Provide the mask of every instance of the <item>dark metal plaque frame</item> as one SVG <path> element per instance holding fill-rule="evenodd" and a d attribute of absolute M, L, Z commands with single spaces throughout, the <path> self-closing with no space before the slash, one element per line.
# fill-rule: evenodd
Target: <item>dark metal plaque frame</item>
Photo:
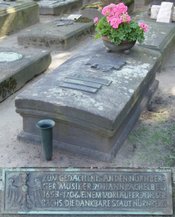
<path fill-rule="evenodd" d="M 72 214 L 103 215 L 127 214 L 158 215 L 173 215 L 172 202 L 172 183 L 171 170 L 141 169 L 88 169 L 66 168 L 61 169 L 53 168 L 16 168 L 11 169 L 2 169 L 2 178 L 3 182 L 2 197 L 2 213 L 7 214 L 63 214 L 68 215 Z"/>

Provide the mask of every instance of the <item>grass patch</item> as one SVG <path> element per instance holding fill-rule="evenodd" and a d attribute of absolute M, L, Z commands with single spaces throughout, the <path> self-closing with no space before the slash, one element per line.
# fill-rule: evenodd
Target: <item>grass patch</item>
<path fill-rule="evenodd" d="M 142 123 L 136 128 L 135 128 L 129 136 L 128 140 L 130 144 L 134 146 L 138 149 L 139 157 L 141 160 L 154 163 L 160 161 L 163 165 L 161 166 L 174 166 L 175 164 L 175 122 L 171 121 L 165 121 L 163 122 L 157 122 L 152 124 Z"/>

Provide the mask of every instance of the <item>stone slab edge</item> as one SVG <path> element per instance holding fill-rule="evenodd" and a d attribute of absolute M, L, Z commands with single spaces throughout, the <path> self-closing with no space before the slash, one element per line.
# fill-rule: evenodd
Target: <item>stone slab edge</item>
<path fill-rule="evenodd" d="M 48 52 L 44 55 L 39 57 L 37 61 L 34 61 L 34 60 L 24 67 L 10 76 L 5 78 L 0 84 L 0 88 L 2 87 L 3 89 L 3 84 L 7 82 L 8 83 L 10 79 L 16 83 L 16 87 L 12 90 L 7 92 L 6 96 L 4 98 L 1 94 L 0 97 L 0 102 L 4 100 L 15 92 L 21 88 L 29 81 L 36 76 L 40 74 L 46 70 L 50 64 L 51 62 L 51 57 L 49 52 Z"/>
<path fill-rule="evenodd" d="M 164 56 L 164 52 L 165 52 L 167 48 L 172 46 L 173 42 L 175 39 L 175 25 L 173 30 L 172 28 L 172 30 L 169 34 L 165 34 L 163 42 L 160 44 L 160 48 L 156 48 L 155 46 L 155 48 L 151 45 L 152 46 L 141 44 L 139 44 L 139 46 L 148 48 L 149 49 L 155 50 L 161 52 Z M 158 22 L 157 25 L 159 25 Z"/>
<path fill-rule="evenodd" d="M 30 2 L 24 2 L 26 1 L 20 3 L 23 3 L 18 5 L 13 6 L 9 6 L 8 10 L 6 9 L 2 9 L 0 6 L 0 16 L 7 15 L 5 14 L 11 13 L 13 12 L 11 11 L 15 10 L 15 12 L 16 12 L 20 11 L 29 7 L 37 6 L 38 7 L 37 3 L 29 1 Z"/>
<path fill-rule="evenodd" d="M 8 7 L 10 8 L 8 10 L 4 9 L 0 10 L 0 37 L 5 35 L 8 34 L 13 33 L 26 27 L 30 26 L 39 22 L 39 7 L 37 3 L 33 2 L 24 2 L 23 4 L 12 7 Z M 12 21 L 11 25 L 6 27 L 4 24 L 7 19 L 12 20 Z M 22 22 L 23 18 L 25 20 Z M 20 20 L 20 22 L 17 21 Z M 32 15 L 31 13 L 32 11 Z M 22 21 L 21 19 L 22 17 Z"/>
<path fill-rule="evenodd" d="M 82 27 L 69 33 L 64 36 L 66 37 L 58 38 L 54 39 L 52 38 L 41 36 L 36 34 L 31 36 L 26 33 L 18 35 L 18 43 L 19 45 L 36 47 L 48 47 L 54 49 L 60 49 L 62 50 L 71 48 L 73 46 L 79 42 L 84 37 L 87 35 L 91 35 L 94 31 L 94 26 L 92 22 L 90 22 L 85 24 Z M 38 37 L 38 42 L 37 40 Z"/>
<path fill-rule="evenodd" d="M 27 214 L 7 214 L 3 214 L 1 213 L 2 207 L 2 203 L 3 197 L 2 193 L 3 191 L 2 174 L 2 169 L 4 168 L 0 168 L 0 217 L 39 217 L 37 216 L 42 217 L 58 216 L 61 217 L 77 217 L 77 215 L 48 215 L 35 214 L 31 215 Z M 173 207 L 173 211 L 175 208 L 175 169 L 173 168 L 157 168 L 158 170 L 162 170 L 167 171 L 165 170 L 171 171 L 172 175 L 172 193 Z M 141 215 L 138 216 L 144 217 L 174 217 L 175 215 L 170 215 L 172 216 L 166 215 L 153 215 L 149 214 L 151 215 Z M 129 215 L 117 215 L 117 217 L 135 217 L 139 215 L 132 215 L 127 214 Z M 78 215 L 80 217 L 97 217 L 97 215 Z M 125 169 L 134 169 L 138 170 L 143 168 L 122 168 L 124 170 Z M 113 167 L 109 168 L 112 169 L 121 169 L 121 168 Z M 106 217 L 110 217 L 113 215 L 103 215 Z M 83 168 L 85 169 L 89 168 L 88 167 L 87 168 Z M 65 168 L 63 169 L 67 169 L 69 168 Z M 90 169 L 94 169 L 92 168 L 90 168 Z M 59 168 L 62 169 L 64 168 Z M 145 167 L 144 170 L 146 169 Z M 81 169 L 83 169 L 82 167 Z M 95 169 L 97 169 L 96 167 Z"/>
<path fill-rule="evenodd" d="M 63 150 L 70 151 L 76 153 L 80 153 L 84 155 L 91 155 L 91 157 L 97 159 L 110 162 L 114 157 L 117 151 L 122 143 L 126 138 L 128 134 L 137 120 L 139 115 L 140 115 L 141 109 L 141 108 L 140 104 L 143 98 L 145 99 L 146 97 L 146 102 L 144 102 L 143 106 L 144 108 L 146 104 L 149 100 L 151 96 L 154 92 L 156 88 L 155 87 L 153 93 L 150 94 L 149 88 L 151 88 L 151 85 L 154 80 L 155 76 L 155 72 L 159 69 L 160 65 L 160 53 L 157 52 L 153 50 L 141 48 L 142 47 L 138 47 L 139 52 L 140 51 L 144 51 L 149 53 L 156 58 L 153 60 L 155 61 L 154 65 L 149 69 L 149 71 L 152 76 L 149 76 L 150 80 L 150 82 L 148 81 L 145 82 L 150 85 L 148 86 L 147 86 L 145 91 L 142 91 L 142 95 L 138 101 L 137 104 L 135 102 L 134 108 L 131 112 L 129 108 L 129 116 L 127 116 L 124 121 L 123 118 L 117 122 L 124 123 L 123 121 L 127 122 L 126 121 L 127 117 L 128 118 L 132 120 L 128 123 L 128 129 L 127 127 L 122 125 L 120 129 L 121 136 L 117 135 L 116 139 L 117 138 L 119 137 L 118 142 L 115 146 L 113 150 L 112 148 L 107 154 L 97 151 L 96 152 L 86 148 L 71 146 L 70 144 L 60 143 L 58 145 L 58 141 L 54 141 L 54 144 L 58 146 L 61 149 L 65 149 Z M 21 100 L 16 100 L 16 104 L 18 114 L 19 113 L 23 116 L 25 115 L 32 116 L 32 121 L 35 117 L 36 122 L 38 118 L 42 118 L 43 116 L 48 117 L 53 117 L 55 114 L 51 112 L 46 111 L 40 112 L 39 116 L 37 116 L 36 112 L 32 112 L 32 110 L 30 110 L 30 114 L 29 115 L 29 110 L 27 108 L 27 113 L 25 113 L 25 109 L 20 109 L 19 104 L 17 105 L 20 101 Z M 35 144 L 39 142 L 39 137 L 36 137 L 37 133 L 32 134 L 32 136 L 28 131 L 27 133 L 23 131 L 18 137 L 21 140 L 26 141 L 30 141 Z M 106 130 L 102 132 L 109 133 L 112 137 L 115 133 L 113 132 Z M 103 130 L 105 130 L 98 127 L 98 128 L 94 129 L 97 130 L 100 134 Z M 90 127 L 92 126 L 87 124 L 89 123 L 86 123 L 85 127 Z M 131 118 L 131 117 L 133 113 L 133 118 Z"/>
<path fill-rule="evenodd" d="M 76 0 L 74 1 L 60 5 L 56 5 L 56 4 L 52 6 L 46 7 L 47 6 L 42 6 L 42 4 L 39 8 L 39 13 L 42 15 L 54 15 L 58 16 L 59 15 L 63 15 L 65 13 L 69 13 L 73 10 L 78 9 L 82 6 L 82 0 Z"/>
<path fill-rule="evenodd" d="M 158 81 L 155 81 L 150 87 L 146 93 L 144 95 L 142 100 L 136 103 L 138 104 L 133 108 L 129 114 L 125 119 L 119 130 L 120 132 L 118 133 L 119 135 L 116 143 L 109 153 L 100 152 L 96 150 L 92 150 L 84 147 L 76 146 L 65 143 L 59 143 L 58 145 L 58 141 L 54 140 L 53 143 L 54 146 L 62 150 L 77 154 L 81 152 L 84 156 L 88 156 L 91 155 L 91 158 L 100 160 L 106 162 L 110 162 L 115 158 L 116 154 L 117 150 L 118 151 L 132 129 L 134 124 L 135 124 L 144 108 L 146 107 L 149 102 L 149 101 L 157 89 L 158 87 Z M 18 135 L 18 140 L 21 141 L 26 142 L 30 142 L 33 144 L 40 145 L 40 140 L 41 140 L 40 136 L 31 134 L 23 131 Z M 53 116 L 50 113 L 49 116 Z M 130 119 L 129 120 L 129 121 L 126 120 Z M 33 117 L 35 116 L 34 114 Z"/>
<path fill-rule="evenodd" d="M 154 50 L 159 52 L 161 56 L 161 65 L 160 70 L 166 58 L 166 55 L 168 55 L 170 50 L 173 46 L 175 43 L 175 27 L 174 25 L 174 29 L 171 30 L 169 34 L 165 34 L 164 38 L 163 43 L 160 44 L 160 48 L 157 48 L 151 45 L 152 46 L 142 44 L 138 44 L 140 47 L 147 48 L 153 51 Z M 146 23 L 147 20 L 148 22 L 148 19 L 144 19 L 143 17 L 143 21 Z M 153 22 L 150 18 L 149 21 Z M 159 23 L 156 24 L 159 25 Z"/>

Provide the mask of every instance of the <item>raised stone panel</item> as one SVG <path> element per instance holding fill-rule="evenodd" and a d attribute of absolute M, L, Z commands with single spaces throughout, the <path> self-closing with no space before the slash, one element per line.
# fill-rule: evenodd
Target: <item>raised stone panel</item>
<path fill-rule="evenodd" d="M 19 89 L 35 76 L 40 74 L 46 70 L 51 62 L 51 58 L 49 53 L 48 51 L 33 49 L 27 48 L 29 49 L 4 48 L 0 48 L 0 98 L 0 102 L 2 101 Z"/>
<path fill-rule="evenodd" d="M 38 1 L 38 2 L 40 10 L 40 14 L 45 15 L 62 15 L 66 13 L 69 13 L 76 9 L 79 9 L 82 5 L 82 0 L 42 0 Z"/>
<path fill-rule="evenodd" d="M 18 36 L 18 43 L 22 45 L 27 46 L 49 47 L 55 49 L 65 49 L 69 48 L 73 46 L 79 42 L 81 38 L 85 37 L 87 34 L 91 34 L 93 32 L 94 28 L 93 22 L 88 21 L 87 23 L 77 22 L 67 19 L 68 18 L 62 19 L 63 18 L 50 22 L 46 24 L 39 24 L 25 31 Z"/>
<path fill-rule="evenodd" d="M 29 140 L 38 144 L 40 140 L 39 133 L 36 129 L 35 125 L 38 120 L 49 117 L 55 120 L 56 126 L 54 129 L 53 141 L 56 146 L 60 148 L 77 154 L 86 155 L 97 160 L 111 161 L 114 157 L 138 118 L 142 109 L 148 101 L 151 94 L 156 90 L 155 74 L 160 65 L 160 58 L 159 53 L 150 50 L 136 47 L 132 49 L 130 55 L 111 53 L 107 53 L 101 42 L 95 42 L 90 48 L 67 61 L 52 73 L 46 76 L 18 96 L 15 102 L 17 111 L 23 118 L 23 131 L 19 136 L 20 139 Z M 87 91 L 86 87 L 91 87 L 92 91 Z M 79 81 L 83 81 L 80 85 Z M 74 79 L 74 82 L 69 80 Z"/>
<path fill-rule="evenodd" d="M 173 3 L 169 2 L 162 2 L 161 5 L 159 12 L 157 16 L 157 20 L 156 20 L 157 22 L 170 23 L 172 20 L 173 7 Z"/>
<path fill-rule="evenodd" d="M 132 168 L 128 169 L 108 168 L 99 169 L 95 168 L 66 168 L 62 169 L 52 168 L 6 168 L 4 169 L 0 169 L 0 214 L 17 216 L 22 216 L 30 214 L 30 216 L 47 215 L 70 216 L 80 215 L 81 216 L 112 216 L 122 214 L 119 216 L 141 215 L 142 217 L 146 216 L 169 216 L 173 214 L 172 185 L 172 173 L 171 169 L 138 169 Z"/>
<path fill-rule="evenodd" d="M 34 2 L 29 0 L 19 1 L 12 2 L 12 1 L 9 2 L 0 0 L 0 37 L 6 35 L 13 33 L 24 28 L 32 25 L 38 22 L 39 20 L 39 8 L 37 4 L 37 3 Z"/>

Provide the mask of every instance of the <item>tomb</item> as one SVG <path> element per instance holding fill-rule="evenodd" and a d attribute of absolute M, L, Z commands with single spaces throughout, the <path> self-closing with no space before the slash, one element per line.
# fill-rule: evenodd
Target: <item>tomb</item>
<path fill-rule="evenodd" d="M 138 45 L 140 46 L 156 50 L 160 52 L 161 52 L 162 56 L 165 57 L 166 53 L 171 46 L 173 45 L 175 37 L 175 28 L 174 24 L 170 23 L 170 24 L 161 23 L 157 23 L 149 19 L 145 19 L 144 17 L 144 21 L 147 25 L 148 23 L 148 32 L 145 33 L 145 39 L 143 43 Z"/>
<path fill-rule="evenodd" d="M 29 46 L 48 47 L 53 48 L 66 49 L 71 47 L 77 43 L 78 43 L 80 39 L 88 34 L 90 34 L 93 32 L 94 28 L 93 21 L 92 23 L 89 19 L 85 22 L 82 22 L 76 21 L 66 18 L 60 18 L 56 20 L 45 24 L 39 24 L 24 31 L 18 37 L 18 43 L 25 46 Z"/>
<path fill-rule="evenodd" d="M 155 79 L 155 74 L 161 63 L 160 58 L 160 53 L 152 50 L 136 46 L 131 50 L 129 55 L 122 53 L 107 53 L 101 41 L 96 41 L 90 47 L 76 55 L 67 61 L 48 75 L 44 77 L 20 94 L 15 100 L 16 110 L 23 118 L 23 130 L 18 136 L 19 139 L 36 143 L 40 143 L 40 138 L 39 133 L 36 128 L 36 122 L 41 119 L 48 118 L 52 118 L 56 123 L 53 132 L 53 141 L 54 145 L 61 149 L 78 154 L 104 161 L 110 161 L 115 157 L 117 152 L 136 122 L 142 110 L 157 87 L 158 83 Z"/>
<path fill-rule="evenodd" d="M 22 49 L 21 47 L 19 51 L 17 48 L 0 48 L 0 98 L 0 102 L 2 101 L 19 89 L 28 81 L 30 80 L 37 75 L 38 75 L 43 72 L 47 69 L 51 61 L 51 59 L 50 55 L 47 51 L 35 49 Z"/>
<path fill-rule="evenodd" d="M 74 10 L 80 8 L 82 4 L 82 0 L 42 0 L 38 1 L 38 2 L 40 10 L 40 14 L 45 15 L 62 15 L 66 13 L 69 13 Z"/>
<path fill-rule="evenodd" d="M 0 37 L 6 35 L 13 33 L 24 28 L 32 25 L 38 22 L 39 20 L 39 8 L 36 2 L 26 0 L 22 1 L 6 1 L 0 0 Z"/>

